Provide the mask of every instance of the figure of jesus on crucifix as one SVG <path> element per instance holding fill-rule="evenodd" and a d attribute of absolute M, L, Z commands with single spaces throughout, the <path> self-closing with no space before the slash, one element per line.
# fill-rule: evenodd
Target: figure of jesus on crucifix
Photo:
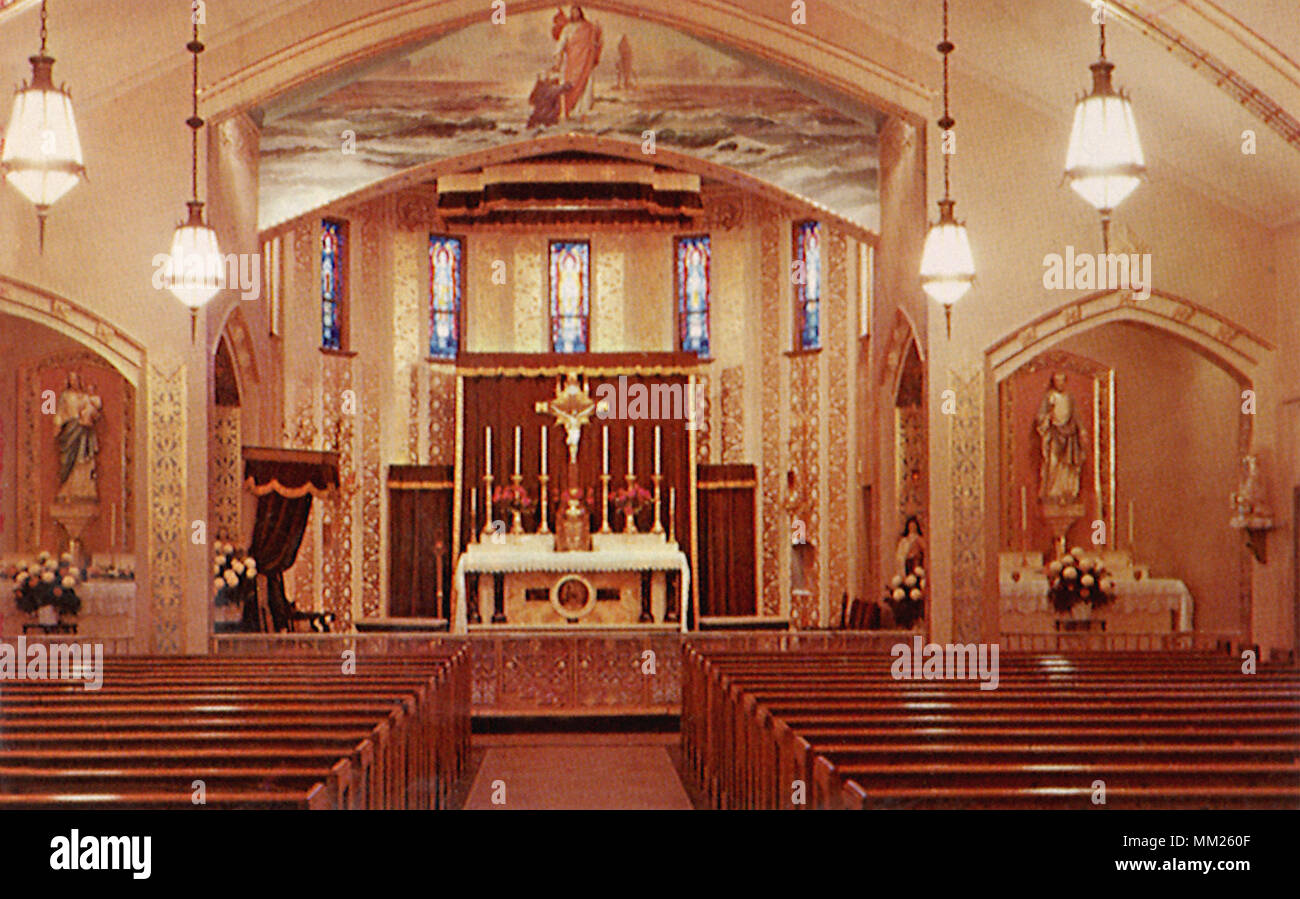
<path fill-rule="evenodd" d="M 569 458 L 565 506 L 557 516 L 555 546 L 556 551 L 577 550 L 589 550 L 591 546 L 589 514 L 582 501 L 582 490 L 578 483 L 577 456 L 582 427 L 589 422 L 592 416 L 609 412 L 606 400 L 593 400 L 586 386 L 575 372 L 569 372 L 562 385 L 557 385 L 556 395 L 551 399 L 534 403 L 537 413 L 553 415 L 558 423 L 565 428 Z"/>
<path fill-rule="evenodd" d="M 537 402 L 535 406 L 536 412 L 554 415 L 557 422 L 565 428 L 571 466 L 576 465 L 578 448 L 582 428 L 594 414 L 608 413 L 608 403 L 604 400 L 594 401 L 576 373 L 570 372 L 566 377 L 563 386 L 558 389 L 555 397 L 550 400 Z"/>

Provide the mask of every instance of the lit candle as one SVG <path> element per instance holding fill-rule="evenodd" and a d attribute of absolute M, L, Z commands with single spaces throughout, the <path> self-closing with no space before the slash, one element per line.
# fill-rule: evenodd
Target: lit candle
<path fill-rule="evenodd" d="M 654 474 L 658 475 L 661 474 L 661 427 L 656 425 L 654 429 L 655 448 L 654 457 Z"/>
<path fill-rule="evenodd" d="M 519 475 L 521 471 L 521 426 L 516 425 L 514 431 L 515 442 L 514 446 L 515 450 L 514 457 L 514 474 Z"/>
<path fill-rule="evenodd" d="M 634 431 L 633 426 L 628 425 L 627 461 L 627 474 L 634 474 Z"/>
<path fill-rule="evenodd" d="M 540 432 L 541 450 L 541 474 L 544 475 L 548 474 L 548 449 L 547 430 L 546 426 L 541 426 Z"/>
<path fill-rule="evenodd" d="M 487 426 L 485 430 L 485 473 L 490 476 L 492 472 L 492 431 L 491 426 Z"/>
<path fill-rule="evenodd" d="M 609 474 L 609 426 L 604 425 L 602 435 L 602 474 Z"/>

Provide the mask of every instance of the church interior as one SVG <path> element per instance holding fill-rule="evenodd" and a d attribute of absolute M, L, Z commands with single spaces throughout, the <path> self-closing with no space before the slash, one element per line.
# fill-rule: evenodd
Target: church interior
<path fill-rule="evenodd" d="M 0 0 L 0 154 L 0 570 L 1 808 L 189 808 L 200 777 L 207 807 L 445 809 L 1300 808 L 1300 20 L 1289 0 L 751 0 L 552 3 L 533 0 Z"/>

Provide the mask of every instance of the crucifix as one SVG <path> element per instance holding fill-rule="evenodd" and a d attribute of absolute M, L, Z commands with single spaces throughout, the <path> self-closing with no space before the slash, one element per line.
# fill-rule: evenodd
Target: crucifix
<path fill-rule="evenodd" d="M 590 421 L 593 415 L 608 413 L 608 403 L 604 400 L 594 400 L 576 372 L 569 372 L 562 383 L 557 383 L 556 394 L 552 399 L 534 403 L 537 413 L 553 415 L 557 423 L 565 428 L 568 451 L 567 485 L 565 505 L 557 517 L 555 547 L 556 551 L 575 550 L 589 550 L 591 546 L 589 517 L 582 500 L 582 492 L 578 482 L 577 456 L 582 427 Z"/>

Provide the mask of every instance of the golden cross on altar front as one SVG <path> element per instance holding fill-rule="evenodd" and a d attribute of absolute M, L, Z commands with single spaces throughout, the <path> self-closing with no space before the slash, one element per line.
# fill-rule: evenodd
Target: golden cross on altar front
<path fill-rule="evenodd" d="M 555 415 L 556 421 L 566 429 L 566 440 L 571 464 L 576 464 L 578 447 L 582 426 L 588 422 L 593 414 L 608 412 L 608 403 L 604 400 L 593 400 L 584 384 L 580 383 L 578 373 L 570 372 L 565 377 L 563 384 L 557 384 L 556 396 L 550 400 L 535 402 L 535 410 L 539 413 Z"/>

